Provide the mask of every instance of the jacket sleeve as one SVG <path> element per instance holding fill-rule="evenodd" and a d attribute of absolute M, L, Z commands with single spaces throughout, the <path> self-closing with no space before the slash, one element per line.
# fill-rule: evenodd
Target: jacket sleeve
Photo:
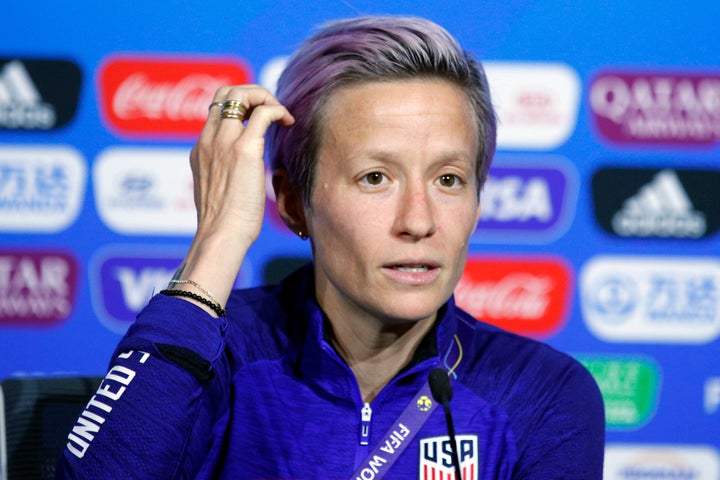
<path fill-rule="evenodd" d="M 195 478 L 198 472 L 210 468 L 216 439 L 221 437 L 227 417 L 231 374 L 225 350 L 224 336 L 227 326 L 226 318 L 214 318 L 196 306 L 181 299 L 156 295 L 142 312 L 117 347 L 105 378 L 80 415 L 68 436 L 66 446 L 58 463 L 57 478 L 91 479 L 108 478 L 146 479 Z"/>
<path fill-rule="evenodd" d="M 545 381 L 539 380 L 535 390 L 528 400 L 528 428 L 524 433 L 525 438 L 518 439 L 525 447 L 519 452 L 519 461 L 512 476 L 513 480 L 526 480 L 542 478 L 572 480 L 602 480 L 605 434 L 605 422 L 603 400 L 599 389 L 590 373 L 577 361 L 571 360 L 559 374 Z"/>

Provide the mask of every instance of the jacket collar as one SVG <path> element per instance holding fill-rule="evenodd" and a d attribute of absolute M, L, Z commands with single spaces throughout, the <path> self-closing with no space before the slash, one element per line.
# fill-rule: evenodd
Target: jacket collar
<path fill-rule="evenodd" d="M 313 267 L 310 263 L 294 273 L 281 284 L 281 294 L 289 308 L 288 330 L 290 341 L 286 355 L 286 360 L 295 374 L 310 384 L 320 388 L 325 392 L 342 399 L 353 399 L 359 402 L 359 390 L 354 376 L 350 368 L 335 350 L 328 338 L 329 326 L 315 296 Z M 454 337 L 459 326 L 454 300 L 452 296 L 439 310 L 438 319 L 433 328 L 423 340 L 409 364 L 404 367 L 393 382 L 402 378 L 420 375 L 423 382 L 430 369 L 442 364 L 446 352 L 451 351 L 456 341 Z"/>

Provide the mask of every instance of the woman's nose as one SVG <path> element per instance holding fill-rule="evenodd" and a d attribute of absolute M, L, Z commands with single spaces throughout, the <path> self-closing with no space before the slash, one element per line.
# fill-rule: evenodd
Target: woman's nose
<path fill-rule="evenodd" d="M 436 226 L 434 210 L 431 195 L 426 185 L 408 185 L 403 190 L 398 201 L 396 223 L 396 231 L 400 235 L 416 239 L 420 239 L 433 234 L 436 230 Z"/>

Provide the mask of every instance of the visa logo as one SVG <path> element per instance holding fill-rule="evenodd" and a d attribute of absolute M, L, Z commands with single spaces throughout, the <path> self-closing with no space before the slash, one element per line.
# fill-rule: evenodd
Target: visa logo
<path fill-rule="evenodd" d="M 123 302 L 130 310 L 139 311 L 153 294 L 165 288 L 174 271 L 166 268 L 143 268 L 138 271 L 130 267 L 117 267 L 114 272 L 115 279 L 119 284 Z"/>
<path fill-rule="evenodd" d="M 534 220 L 544 222 L 548 221 L 553 216 L 553 207 L 550 197 L 550 187 L 547 181 L 540 177 L 526 179 L 516 175 L 509 175 L 500 179 L 489 178 L 486 185 L 487 190 L 483 198 L 483 209 L 480 221 L 496 221 L 500 222 L 517 221 L 525 222 Z"/>
<path fill-rule="evenodd" d="M 533 161 L 533 166 L 515 161 L 505 162 L 501 159 L 496 166 L 491 167 L 488 179 L 481 195 L 482 213 L 476 230 L 472 238 L 473 242 L 524 243 L 546 243 L 554 240 L 565 232 L 574 213 L 578 186 L 577 175 L 570 164 L 555 157 L 544 157 Z"/>
<path fill-rule="evenodd" d="M 124 333 L 154 294 L 165 288 L 176 270 L 183 260 L 184 254 L 180 249 L 162 252 L 154 248 L 144 250 L 140 248 L 131 253 L 110 248 L 101 251 L 94 256 L 91 267 L 93 279 L 91 283 L 93 304 L 102 323 L 111 330 L 120 333 Z"/>
<path fill-rule="evenodd" d="M 166 288 L 174 273 L 184 260 L 186 249 L 184 245 L 154 246 L 125 245 L 104 247 L 95 252 L 91 258 L 89 268 L 91 298 L 94 310 L 100 322 L 113 332 L 124 334 L 153 296 Z M 253 265 L 247 258 L 235 279 L 234 288 L 243 288 L 253 285 Z"/>

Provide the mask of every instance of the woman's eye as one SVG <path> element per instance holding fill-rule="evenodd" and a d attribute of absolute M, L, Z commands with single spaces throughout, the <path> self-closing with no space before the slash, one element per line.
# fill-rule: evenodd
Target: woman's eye
<path fill-rule="evenodd" d="M 444 187 L 451 187 L 455 186 L 460 182 L 459 178 L 455 175 L 450 174 L 446 174 L 441 176 L 440 176 L 438 180 L 439 184 Z"/>
<path fill-rule="evenodd" d="M 372 172 L 367 174 L 364 177 L 365 182 L 369 184 L 370 185 L 378 185 L 382 184 L 385 175 L 379 172 Z"/>

